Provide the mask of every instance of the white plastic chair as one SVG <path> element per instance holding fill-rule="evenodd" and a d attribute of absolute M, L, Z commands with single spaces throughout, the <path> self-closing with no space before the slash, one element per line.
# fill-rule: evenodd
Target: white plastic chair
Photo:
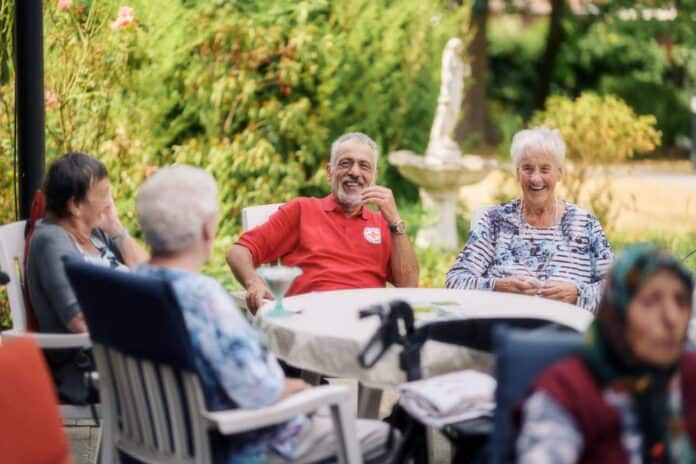
<path fill-rule="evenodd" d="M 95 359 L 100 378 L 99 384 L 104 413 L 103 462 L 119 462 L 118 449 L 145 463 L 207 464 L 211 462 L 210 431 L 225 435 L 237 434 L 285 422 L 301 414 L 328 407 L 331 413 L 337 438 L 339 462 L 345 464 L 362 463 L 362 458 L 356 435 L 356 424 L 350 406 L 350 392 L 346 387 L 326 386 L 305 390 L 265 408 L 209 411 L 200 382 L 195 350 L 186 330 L 183 316 L 169 283 L 161 279 L 119 272 L 111 269 L 93 266 L 80 260 L 68 259 L 65 266 L 91 331 Z M 135 328 L 129 322 L 137 319 L 138 323 Z M 160 332 L 156 340 L 151 335 Z"/>
<path fill-rule="evenodd" d="M 266 222 L 270 216 L 272 214 L 285 203 L 276 203 L 274 204 L 269 204 L 246 207 L 242 209 L 242 223 L 243 231 L 247 231 Z"/>
<path fill-rule="evenodd" d="M 126 355 L 95 342 L 93 350 L 101 378 L 100 389 L 104 405 L 104 425 L 103 450 L 104 462 L 118 462 L 115 450 L 119 449 L 146 463 L 176 462 L 182 464 L 207 464 L 212 462 L 208 431 L 216 431 L 223 435 L 237 434 L 285 422 L 299 415 L 314 411 L 325 406 L 330 408 L 339 439 L 339 463 L 362 463 L 355 432 L 355 420 L 351 412 L 349 388 L 342 386 L 323 386 L 305 390 L 269 407 L 252 410 L 236 409 L 218 412 L 207 411 L 204 395 L 197 375 Z M 121 406 L 120 414 L 116 413 L 117 404 Z M 191 450 L 187 444 L 190 440 L 194 444 Z M 180 393 L 179 381 L 184 389 Z M 188 410 L 188 420 L 183 408 Z"/>
<path fill-rule="evenodd" d="M 276 203 L 274 204 L 269 204 L 246 207 L 242 209 L 242 227 L 244 232 L 249 230 L 266 222 L 270 216 L 272 214 L 285 203 Z M 245 297 L 246 293 L 245 289 L 244 290 L 236 291 L 230 293 L 235 302 L 239 308 L 247 309 Z"/>
<path fill-rule="evenodd" d="M 22 288 L 24 279 L 23 267 L 24 257 L 24 234 L 26 221 L 19 221 L 0 226 L 0 268 L 10 277 L 10 281 L 6 286 L 13 326 L 0 334 L 3 340 L 31 337 L 43 349 L 55 349 L 89 347 L 91 343 L 88 334 L 60 334 L 28 332 L 26 313 Z M 93 415 L 89 406 L 62 404 L 60 408 L 63 418 L 68 420 L 87 419 L 92 419 Z"/>

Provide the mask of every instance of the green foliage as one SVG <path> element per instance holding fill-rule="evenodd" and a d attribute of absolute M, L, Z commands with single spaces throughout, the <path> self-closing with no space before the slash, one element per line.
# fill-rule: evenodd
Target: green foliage
<path fill-rule="evenodd" d="M 132 0 L 132 18 L 119 22 L 121 1 L 73 0 L 68 9 L 60 9 L 57 2 L 44 2 L 46 92 L 47 162 L 68 151 L 85 151 L 98 157 L 107 165 L 121 219 L 137 235 L 134 213 L 134 193 L 143 180 L 160 166 L 173 163 L 188 163 L 204 167 L 216 176 L 220 187 L 222 217 L 213 261 L 207 269 L 215 275 L 229 277 L 223 254 L 239 233 L 240 209 L 247 205 L 284 201 L 299 195 L 323 195 L 329 190 L 324 169 L 332 139 L 347 131 L 361 130 L 376 139 L 383 155 L 397 148 L 424 150 L 437 98 L 442 47 L 451 36 L 463 36 L 469 9 L 443 0 L 365 0 L 259 1 L 233 0 L 172 2 L 165 0 Z M 14 221 L 13 168 L 14 114 L 12 67 L 0 77 L 0 221 Z M 400 201 L 415 200 L 418 192 L 380 157 L 380 182 L 392 187 Z M 11 56 L 10 26 L 13 2 L 0 1 L 1 56 Z"/>
<path fill-rule="evenodd" d="M 544 125 L 558 129 L 563 136 L 567 146 L 567 158 L 582 165 L 611 163 L 624 161 L 633 157 L 635 153 L 654 150 L 660 143 L 660 132 L 655 129 L 656 118 L 651 115 L 637 116 L 631 107 L 620 99 L 613 96 L 601 96 L 590 93 L 584 93 L 575 100 L 560 96 L 552 96 L 546 102 L 544 110 L 536 113 L 530 122 L 531 126 Z"/>
<path fill-rule="evenodd" d="M 424 288 L 440 288 L 444 287 L 446 274 L 453 264 L 457 256 L 457 252 L 453 252 L 434 247 L 428 248 L 417 248 L 416 252 L 420 268 L 420 278 L 419 285 Z"/>
<path fill-rule="evenodd" d="M 583 25 L 578 25 L 570 31 L 570 36 L 559 59 L 559 66 L 557 70 L 557 88 L 576 94 L 584 89 L 593 89 L 598 93 L 618 95 L 639 112 L 653 114 L 657 117 L 659 129 L 664 133 L 664 144 L 673 144 L 678 136 L 689 135 L 689 98 L 696 82 L 696 35 L 675 34 L 680 28 L 680 16 L 674 21 L 648 21 L 619 19 L 617 11 L 607 13 L 602 19 Z"/>
<path fill-rule="evenodd" d="M 572 202 L 579 203 L 582 195 L 606 229 L 611 229 L 617 212 L 607 173 L 602 176 L 592 176 L 599 183 L 591 186 L 586 182 L 590 169 L 602 166 L 606 169 L 608 164 L 625 161 L 631 158 L 638 152 L 653 151 L 660 143 L 660 132 L 655 129 L 655 117 L 650 115 L 639 116 L 622 100 L 613 96 L 601 96 L 585 92 L 575 100 L 560 96 L 552 96 L 547 101 L 544 110 L 536 113 L 530 122 L 531 126 L 543 125 L 556 128 L 561 132 L 567 147 L 567 157 L 572 163 L 563 183 L 566 196 Z"/>
<path fill-rule="evenodd" d="M 14 7 L 13 3 L 7 0 L 0 0 L 0 43 L 8 45 L 0 47 L 0 84 L 4 84 L 10 80 L 13 71 L 12 54 L 11 52 L 14 41 L 14 36 L 13 32 L 14 26 Z"/>
<path fill-rule="evenodd" d="M 490 78 L 489 77 L 488 93 L 492 106 L 491 111 L 493 120 L 497 122 L 506 117 L 520 114 L 527 118 L 531 113 L 533 105 L 534 90 L 537 86 L 536 64 L 544 49 L 544 42 L 548 27 L 548 22 L 544 20 L 535 21 L 530 24 L 518 16 L 508 15 L 503 15 L 492 20 L 487 34 Z M 506 140 L 504 136 L 501 132 L 501 139 Z"/>
<path fill-rule="evenodd" d="M 643 241 L 652 243 L 669 251 L 682 261 L 691 271 L 696 273 L 696 253 L 690 254 L 696 250 L 696 234 L 692 233 L 670 234 L 658 234 L 656 233 L 646 234 L 639 231 L 622 231 L 613 233 L 609 237 L 610 241 L 615 253 L 619 252 L 626 246 L 630 244 Z"/>
<path fill-rule="evenodd" d="M 221 6 L 201 8 L 188 34 L 193 38 L 180 50 L 182 60 L 175 65 L 177 72 L 164 72 L 155 99 L 161 102 L 153 120 L 159 140 L 157 157 L 164 162 L 183 162 L 205 166 L 218 177 L 224 207 L 221 234 L 228 237 L 238 230 L 239 211 L 246 205 L 288 200 L 300 194 L 325 194 L 328 190 L 324 172 L 330 141 L 345 131 L 360 130 L 375 137 L 384 154 L 398 147 L 424 148 L 437 92 L 439 51 L 449 36 L 458 34 L 464 9 L 450 11 L 440 2 L 355 2 L 245 3 L 244 14 L 239 13 L 240 2 L 227 2 Z M 415 199 L 415 189 L 390 168 L 383 156 L 380 164 L 381 180 L 391 186 L 400 198 Z M 436 24 L 432 18 L 438 14 L 442 16 Z"/>
<path fill-rule="evenodd" d="M 14 6 L 11 2 L 0 0 L 0 44 L 6 44 L 0 47 L 0 193 L 0 220 L 14 220 L 14 177 L 13 170 L 15 130 L 14 117 L 14 93 L 13 64 L 10 58 L 12 54 L 10 48 L 13 44 L 13 33 Z"/>
<path fill-rule="evenodd" d="M 587 90 L 600 94 L 613 94 L 623 99 L 640 114 L 652 114 L 656 116 L 658 129 L 663 133 L 663 145 L 673 146 L 679 139 L 690 135 L 690 121 L 689 100 L 696 87 L 696 30 L 693 26 L 696 2 L 644 1 L 619 0 L 608 2 L 593 2 L 590 7 L 594 13 L 585 15 L 573 15 L 568 8 L 562 22 L 565 38 L 562 42 L 551 83 L 551 93 L 576 97 Z M 488 90 L 492 105 L 492 116 L 497 123 L 500 115 L 519 113 L 526 119 L 533 111 L 533 94 L 538 85 L 538 68 L 545 46 L 549 18 L 543 17 L 530 21 L 529 17 L 503 15 L 491 18 L 488 30 L 490 74 Z M 655 14 L 662 7 L 661 14 L 673 12 L 674 16 L 666 20 L 657 20 Z"/>

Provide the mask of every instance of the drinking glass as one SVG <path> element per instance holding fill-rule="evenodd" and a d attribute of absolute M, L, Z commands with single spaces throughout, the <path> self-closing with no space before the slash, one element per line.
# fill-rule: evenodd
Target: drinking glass
<path fill-rule="evenodd" d="M 295 278 L 302 274 L 301 269 L 297 267 L 279 266 L 273 266 L 271 267 L 264 267 L 257 269 L 257 274 L 263 278 L 275 299 L 275 305 L 273 309 L 265 314 L 266 317 L 286 317 L 294 314 L 284 308 L 282 302 L 282 298 L 290 287 Z"/>

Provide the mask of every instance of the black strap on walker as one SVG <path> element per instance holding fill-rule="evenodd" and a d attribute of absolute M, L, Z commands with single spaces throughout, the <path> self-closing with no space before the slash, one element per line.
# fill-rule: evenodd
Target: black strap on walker
<path fill-rule="evenodd" d="M 374 316 L 380 317 L 381 324 L 377 331 L 370 339 L 358 356 L 358 361 L 362 368 L 372 368 L 384 355 L 393 344 L 402 345 L 403 349 L 400 354 L 400 367 L 406 374 L 408 381 L 422 378 L 420 363 L 420 352 L 425 339 L 419 335 L 415 328 L 413 311 L 409 304 L 401 300 L 396 300 L 389 303 L 371 306 L 359 311 L 359 318 Z"/>
<path fill-rule="evenodd" d="M 374 316 L 380 317 L 381 324 L 357 357 L 362 368 L 372 368 L 385 354 L 392 345 L 397 344 L 403 347 L 400 356 L 400 369 L 405 372 L 408 381 L 418 380 L 422 378 L 421 359 L 420 353 L 426 341 L 430 340 L 448 344 L 461 346 L 491 353 L 493 347 L 492 335 L 494 326 L 502 323 L 512 327 L 528 329 L 538 329 L 552 326 L 547 320 L 531 317 L 447 319 L 432 321 L 415 328 L 413 311 L 409 304 L 399 299 L 391 302 L 368 307 L 359 311 L 359 318 Z"/>

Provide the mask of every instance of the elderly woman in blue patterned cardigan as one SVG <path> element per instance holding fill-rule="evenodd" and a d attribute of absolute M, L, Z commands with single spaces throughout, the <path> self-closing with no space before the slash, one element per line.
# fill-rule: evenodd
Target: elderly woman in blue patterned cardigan
<path fill-rule="evenodd" d="M 447 275 L 446 284 L 448 288 L 479 289 L 535 295 L 574 304 L 594 312 L 599 302 L 603 278 L 612 262 L 613 256 L 606 236 L 596 217 L 577 205 L 558 199 L 555 194 L 555 187 L 562 177 L 566 146 L 559 132 L 545 127 L 538 127 L 518 132 L 512 139 L 511 157 L 522 192 L 521 198 L 489 208 L 481 219 L 472 227 L 467 243 Z"/>

